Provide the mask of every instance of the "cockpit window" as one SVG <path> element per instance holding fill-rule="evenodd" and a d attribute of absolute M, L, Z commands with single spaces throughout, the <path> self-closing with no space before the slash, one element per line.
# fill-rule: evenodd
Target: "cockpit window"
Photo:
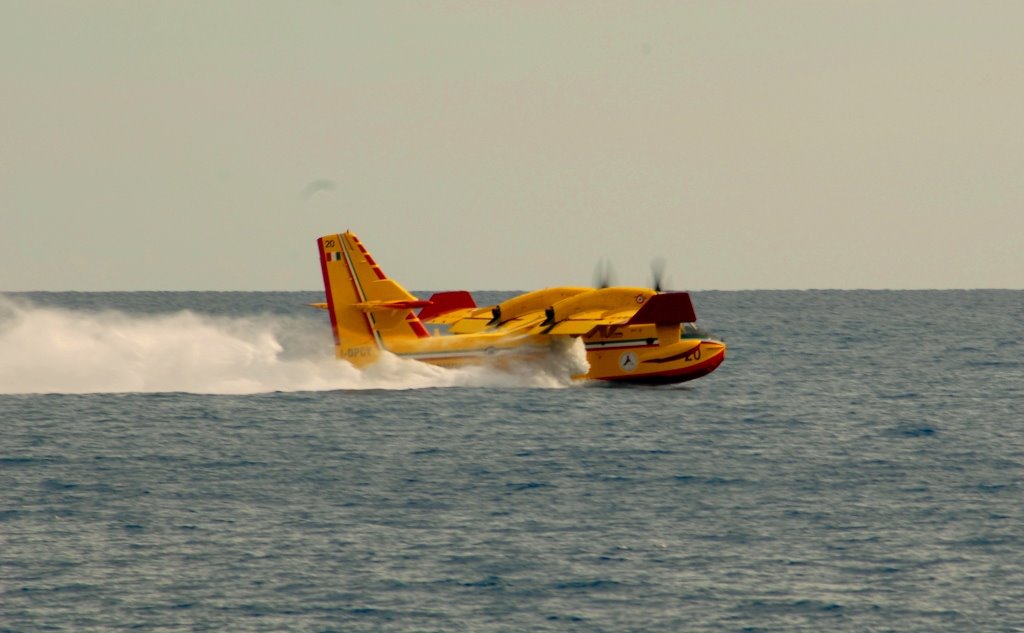
<path fill-rule="evenodd" d="M 694 323 L 683 323 L 681 330 L 681 339 L 709 339 L 713 337 L 709 332 L 698 326 Z"/>

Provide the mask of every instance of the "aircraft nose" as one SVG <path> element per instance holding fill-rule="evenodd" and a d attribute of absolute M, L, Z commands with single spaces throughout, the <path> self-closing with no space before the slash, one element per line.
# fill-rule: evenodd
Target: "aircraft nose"
<path fill-rule="evenodd" d="M 724 360 L 726 353 L 726 343 L 719 341 L 705 341 L 701 343 L 703 357 L 708 359 L 713 358 L 717 358 L 716 366 Z"/>

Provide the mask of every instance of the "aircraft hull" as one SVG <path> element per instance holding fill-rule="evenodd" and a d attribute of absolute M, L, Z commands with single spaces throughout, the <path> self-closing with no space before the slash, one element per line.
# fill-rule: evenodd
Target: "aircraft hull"
<path fill-rule="evenodd" d="M 588 359 L 591 363 L 591 373 L 587 376 L 593 379 L 621 383 L 659 385 L 680 383 L 699 378 L 713 372 L 725 359 L 725 347 L 720 342 L 707 340 L 700 342 L 700 352 L 688 359 L 664 360 L 668 356 L 662 352 L 640 361 L 638 370 L 629 372 L 618 369 L 622 364 L 622 356 L 611 358 L 608 352 L 588 353 Z M 610 367 L 614 361 L 614 368 Z"/>
<path fill-rule="evenodd" d="M 590 371 L 574 378 L 624 383 L 658 385 L 679 383 L 702 377 L 712 372 L 724 361 L 726 348 L 722 342 L 706 339 L 683 339 L 668 345 L 661 344 L 655 339 L 649 344 L 645 338 L 634 343 L 612 339 L 602 339 L 588 342 L 586 354 Z M 475 337 L 454 335 L 422 339 L 415 344 L 398 346 L 392 351 L 401 357 L 446 367 L 489 364 L 501 367 L 512 363 L 535 360 L 551 352 L 550 342 L 542 337 L 533 337 L 528 342 L 520 338 L 496 337 L 483 348 L 476 344 Z"/>

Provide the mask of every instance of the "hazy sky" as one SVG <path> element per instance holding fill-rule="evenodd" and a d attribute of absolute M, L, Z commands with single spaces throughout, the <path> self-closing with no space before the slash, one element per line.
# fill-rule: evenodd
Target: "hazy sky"
<path fill-rule="evenodd" d="M 0 290 L 292 290 L 321 288 L 315 237 L 352 228 L 387 271 L 410 289 L 520 289 L 592 282 L 598 259 L 610 259 L 619 284 L 647 284 L 651 258 L 665 257 L 669 279 L 679 289 L 1024 287 L 1024 2 L 921 0 L 702 2 L 341 2 L 0 0 Z"/>

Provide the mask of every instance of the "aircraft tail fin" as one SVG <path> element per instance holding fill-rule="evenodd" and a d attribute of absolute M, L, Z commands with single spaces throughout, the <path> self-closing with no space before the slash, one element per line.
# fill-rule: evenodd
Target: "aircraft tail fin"
<path fill-rule="evenodd" d="M 420 301 L 394 280 L 387 277 L 359 239 L 351 231 L 340 234 L 325 235 L 317 239 L 329 315 L 335 338 L 336 355 L 357 364 L 364 364 L 373 360 L 383 350 L 388 350 L 388 341 L 400 338 L 420 338 L 430 336 L 412 309 L 426 306 L 430 302 Z"/>

